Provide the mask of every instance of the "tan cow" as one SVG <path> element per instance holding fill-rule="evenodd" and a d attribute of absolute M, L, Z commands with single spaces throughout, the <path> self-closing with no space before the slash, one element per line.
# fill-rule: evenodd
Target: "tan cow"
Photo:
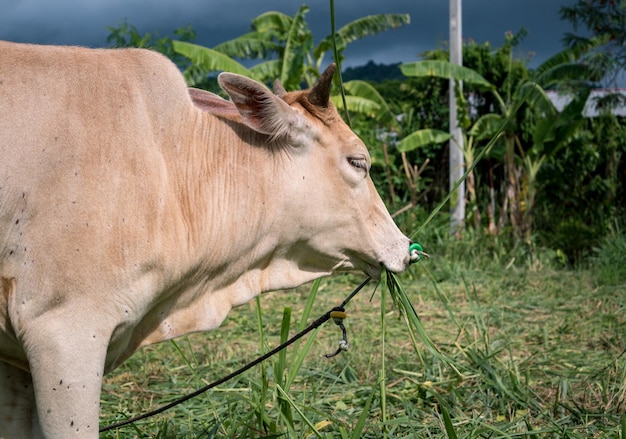
<path fill-rule="evenodd" d="M 0 43 L 0 437 L 97 438 L 101 378 L 142 346 L 192 332 L 218 327 L 232 307 L 245 303 L 262 292 L 293 287 L 338 270 L 360 270 L 376 278 L 382 266 L 398 273 L 407 267 L 409 242 L 392 221 L 369 177 L 370 157 L 362 141 L 345 125 L 328 99 L 334 65 L 329 68 L 311 91 L 273 93 L 258 82 L 234 74 L 222 73 L 218 81 L 233 103 L 199 90 L 188 91 L 181 74 L 171 62 L 155 52 L 134 49 L 107 50 Z"/>

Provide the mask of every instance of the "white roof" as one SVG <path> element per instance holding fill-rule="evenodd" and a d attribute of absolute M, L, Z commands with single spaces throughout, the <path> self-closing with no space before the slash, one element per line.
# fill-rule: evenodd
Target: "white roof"
<path fill-rule="evenodd" d="M 583 113 L 585 117 L 597 117 L 600 113 L 596 107 L 596 102 L 598 98 L 602 98 L 610 94 L 621 94 L 623 102 L 626 102 L 626 88 L 618 88 L 614 89 L 593 89 L 586 103 Z M 545 92 L 559 112 L 572 100 L 571 95 L 552 90 L 549 90 Z M 622 103 L 614 107 L 611 112 L 614 115 L 622 117 L 626 117 L 626 106 Z"/>

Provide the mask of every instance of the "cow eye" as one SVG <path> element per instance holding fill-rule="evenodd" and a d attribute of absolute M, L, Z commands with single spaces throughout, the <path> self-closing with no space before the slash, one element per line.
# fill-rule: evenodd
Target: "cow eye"
<path fill-rule="evenodd" d="M 369 167 L 366 159 L 362 157 L 349 157 L 348 160 L 351 166 L 358 169 L 363 170 L 367 172 Z"/>

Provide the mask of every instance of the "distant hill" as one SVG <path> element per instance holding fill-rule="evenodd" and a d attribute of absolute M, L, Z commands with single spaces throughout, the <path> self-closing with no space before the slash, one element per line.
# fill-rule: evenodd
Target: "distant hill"
<path fill-rule="evenodd" d="M 390 64 L 378 64 L 370 60 L 368 63 L 362 66 L 350 67 L 346 68 L 342 73 L 342 78 L 344 81 L 357 80 L 361 80 L 377 82 L 379 83 L 385 80 L 401 80 L 405 78 L 402 74 L 399 67 L 400 63 Z"/>

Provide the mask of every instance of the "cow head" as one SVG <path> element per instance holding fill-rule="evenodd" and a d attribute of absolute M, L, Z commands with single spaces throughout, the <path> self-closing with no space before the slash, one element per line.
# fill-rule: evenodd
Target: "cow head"
<path fill-rule="evenodd" d="M 268 143 L 278 167 L 273 184 L 278 189 L 274 196 L 277 209 L 284 217 L 274 220 L 277 226 L 288 232 L 286 238 L 292 246 L 288 251 L 291 258 L 298 261 L 298 267 L 307 271 L 323 273 L 339 270 L 361 270 L 373 277 L 378 277 L 382 266 L 394 272 L 404 271 L 409 261 L 409 239 L 401 233 L 390 216 L 375 188 L 369 173 L 371 160 L 366 146 L 343 121 L 329 99 L 332 79 L 335 69 L 334 63 L 326 69 L 312 89 L 287 93 L 280 84 L 275 85 L 275 94 L 258 82 L 238 75 L 223 72 L 219 77 L 219 83 L 228 94 L 248 127 L 269 137 Z"/>

